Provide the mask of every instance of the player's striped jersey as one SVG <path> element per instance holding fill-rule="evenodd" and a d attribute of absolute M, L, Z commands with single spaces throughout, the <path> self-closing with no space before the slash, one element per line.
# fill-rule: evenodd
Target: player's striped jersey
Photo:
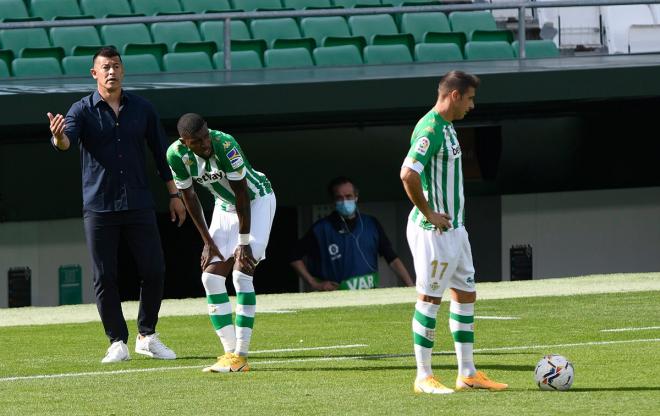
<path fill-rule="evenodd" d="M 409 167 L 420 174 L 424 195 L 430 207 L 434 211 L 448 214 L 451 218 L 452 228 L 462 227 L 464 220 L 464 207 L 463 178 L 461 158 L 461 150 L 453 124 L 444 120 L 441 115 L 433 109 L 418 121 L 411 138 L 411 146 L 403 165 Z M 410 214 L 411 221 L 425 229 L 431 229 L 435 228 L 415 206 Z"/>
<path fill-rule="evenodd" d="M 236 181 L 246 178 L 250 200 L 272 193 L 271 184 L 264 174 L 253 169 L 241 149 L 239 145 L 231 135 L 218 131 L 208 129 L 213 149 L 213 154 L 209 159 L 205 159 L 195 154 L 183 144 L 182 140 L 177 140 L 170 145 L 167 152 L 167 160 L 172 172 L 175 183 L 178 189 L 187 189 L 195 182 L 207 188 L 215 198 L 216 205 L 225 211 L 235 211 L 236 197 L 228 181 Z"/>

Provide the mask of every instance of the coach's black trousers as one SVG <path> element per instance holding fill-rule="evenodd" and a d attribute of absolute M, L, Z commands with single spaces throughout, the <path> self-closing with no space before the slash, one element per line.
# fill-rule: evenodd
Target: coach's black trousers
<path fill-rule="evenodd" d="M 103 212 L 84 211 L 84 225 L 87 243 L 92 259 L 96 303 L 105 331 L 111 342 L 121 341 L 128 342 L 128 329 L 122 312 L 118 284 L 118 249 L 120 242 L 126 242 L 136 262 L 140 281 L 140 304 L 137 322 L 139 334 L 149 335 L 155 332 L 163 292 L 165 268 L 161 242 L 154 211 L 149 209 Z"/>

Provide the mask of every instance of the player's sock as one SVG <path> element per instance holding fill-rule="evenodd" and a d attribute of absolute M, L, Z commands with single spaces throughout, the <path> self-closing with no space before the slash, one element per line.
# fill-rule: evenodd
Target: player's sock
<path fill-rule="evenodd" d="M 415 313 L 412 321 L 414 349 L 417 366 L 417 380 L 424 379 L 432 374 L 431 362 L 432 356 L 432 349 L 434 344 L 436 321 L 439 305 L 417 300 L 415 307 Z"/>
<path fill-rule="evenodd" d="M 253 284 L 253 277 L 236 270 L 233 270 L 233 280 L 237 294 L 236 319 L 236 331 L 237 341 L 235 353 L 241 356 L 247 356 L 253 327 L 256 308 L 256 297 Z"/>
<path fill-rule="evenodd" d="M 449 325 L 454 341 L 455 350 L 457 358 L 459 375 L 466 377 L 476 375 L 476 370 L 473 358 L 474 328 L 474 303 L 459 303 L 452 300 L 450 303 L 450 310 Z"/>
<path fill-rule="evenodd" d="M 225 282 L 226 278 L 219 275 L 204 272 L 202 275 L 202 282 L 206 292 L 209 317 L 216 333 L 219 337 L 226 353 L 234 353 L 236 346 L 236 336 L 234 326 L 232 320 L 232 310 L 226 290 Z"/>

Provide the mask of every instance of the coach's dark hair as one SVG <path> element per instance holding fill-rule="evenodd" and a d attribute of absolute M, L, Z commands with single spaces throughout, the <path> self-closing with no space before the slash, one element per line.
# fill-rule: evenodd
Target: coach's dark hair
<path fill-rule="evenodd" d="M 339 176 L 334 178 L 328 183 L 327 188 L 327 192 L 331 199 L 334 199 L 334 192 L 337 187 L 346 183 L 351 183 L 349 184 L 353 185 L 355 195 L 357 196 L 359 194 L 359 190 L 355 184 L 350 178 L 343 176 Z"/>
<path fill-rule="evenodd" d="M 193 113 L 186 113 L 179 118 L 177 125 L 177 129 L 180 137 L 192 135 L 197 132 L 203 127 L 206 122 L 199 114 Z"/>
<path fill-rule="evenodd" d="M 99 56 L 109 58 L 116 57 L 114 56 L 119 57 L 119 60 L 122 61 L 121 56 L 117 49 L 113 46 L 104 46 L 99 49 L 93 56 L 93 58 L 92 62 L 95 63 L 96 58 Z"/>
<path fill-rule="evenodd" d="M 443 76 L 440 80 L 438 90 L 439 95 L 442 96 L 447 94 L 456 89 L 462 96 L 471 87 L 475 89 L 480 85 L 480 80 L 477 76 L 460 71 L 450 71 Z"/>

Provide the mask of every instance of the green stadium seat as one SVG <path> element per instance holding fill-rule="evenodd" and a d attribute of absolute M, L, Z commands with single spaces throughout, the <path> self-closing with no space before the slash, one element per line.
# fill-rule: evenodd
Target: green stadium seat
<path fill-rule="evenodd" d="M 228 0 L 181 0 L 182 9 L 187 12 L 203 13 L 205 12 L 214 11 L 231 10 L 232 8 Z"/>
<path fill-rule="evenodd" d="M 340 6 L 346 8 L 352 8 L 358 6 L 381 6 L 382 4 L 380 0 L 332 0 L 336 6 Z"/>
<path fill-rule="evenodd" d="M 41 17 L 46 20 L 50 20 L 57 16 L 78 16 L 82 14 L 77 0 L 31 0 L 30 4 L 31 14 L 33 16 Z"/>
<path fill-rule="evenodd" d="M 0 43 L 4 49 L 11 49 L 16 57 L 19 57 L 22 49 L 27 48 L 49 48 L 51 45 L 46 31 L 42 28 L 29 28 L 25 29 L 8 29 L 0 30 Z"/>
<path fill-rule="evenodd" d="M 415 42 L 414 36 L 408 33 L 399 33 L 395 22 L 391 15 L 387 14 L 376 14 L 374 15 L 361 15 L 349 17 L 348 22 L 354 36 L 362 36 L 366 39 L 368 44 L 377 45 L 383 45 L 400 44 L 409 48 L 411 55 L 413 50 Z"/>
<path fill-rule="evenodd" d="M 0 49 L 0 61 L 2 61 L 6 64 L 7 68 L 11 68 L 11 63 L 13 60 L 15 55 L 14 54 L 12 50 L 6 49 Z"/>
<path fill-rule="evenodd" d="M 73 47 L 71 55 L 74 56 L 86 56 L 93 55 L 99 50 L 101 46 L 105 46 L 103 45 L 99 46 L 95 45 L 78 45 Z"/>
<path fill-rule="evenodd" d="M 281 68 L 304 67 L 310 67 L 315 65 L 308 50 L 304 48 L 290 48 L 288 49 L 272 49 L 266 50 L 264 56 L 265 66 L 268 68 Z"/>
<path fill-rule="evenodd" d="M 472 41 L 504 41 L 510 43 L 513 41 L 513 32 L 510 30 L 475 30 L 470 33 L 469 40 Z"/>
<path fill-rule="evenodd" d="M 560 56 L 560 51 L 552 40 L 526 40 L 525 45 L 526 58 L 555 58 Z M 518 41 L 514 41 L 512 45 L 514 56 L 518 58 L 519 46 Z"/>
<path fill-rule="evenodd" d="M 420 13 L 403 13 L 401 17 L 401 33 L 409 33 L 413 35 L 417 43 L 423 42 L 425 34 L 429 32 L 451 32 L 449 22 L 445 14 L 441 12 L 424 12 Z"/>
<path fill-rule="evenodd" d="M 263 67 L 261 58 L 257 52 L 251 50 L 235 51 L 232 50 L 231 55 L 231 60 L 232 70 L 247 69 L 260 69 Z M 225 69 L 224 60 L 224 52 L 218 52 L 212 56 L 214 64 L 217 69 Z"/>
<path fill-rule="evenodd" d="M 202 38 L 206 41 L 214 41 L 219 51 L 224 49 L 224 21 L 205 21 L 200 24 L 200 30 Z M 231 20 L 230 30 L 231 28 L 231 39 L 251 39 L 249 31 L 244 21 L 236 20 Z"/>
<path fill-rule="evenodd" d="M 332 8 L 334 7 L 330 0 L 283 0 L 283 4 L 284 8 L 297 9 L 295 10 L 308 9 L 313 9 Z"/>
<path fill-rule="evenodd" d="M 452 43 L 420 43 L 415 46 L 415 60 L 421 62 L 457 61 L 463 60 L 463 56 L 458 46 Z"/>
<path fill-rule="evenodd" d="M 269 47 L 272 47 L 275 39 L 300 39 L 301 37 L 300 30 L 296 22 L 293 18 L 268 18 L 266 19 L 255 19 L 250 22 L 250 29 L 254 39 L 264 39 L 267 43 Z"/>
<path fill-rule="evenodd" d="M 351 46 L 355 47 L 362 53 L 363 49 L 368 44 L 363 36 L 326 36 L 323 41 L 322 46 L 326 47 L 339 46 Z"/>
<path fill-rule="evenodd" d="M 464 51 L 464 46 L 467 41 L 467 37 L 465 33 L 461 32 L 427 32 L 424 36 L 423 43 L 452 43 L 457 45 L 462 52 Z"/>
<path fill-rule="evenodd" d="M 99 35 L 95 27 L 91 26 L 78 26 L 74 27 L 55 27 L 50 29 L 50 36 L 53 46 L 58 46 L 63 47 L 67 55 L 73 55 L 74 48 L 83 44 L 86 46 L 91 46 L 97 49 L 102 45 Z"/>
<path fill-rule="evenodd" d="M 51 76 L 57 76 L 62 75 L 62 70 L 58 61 L 52 57 L 41 57 L 37 58 L 16 58 L 12 63 L 12 71 L 16 77 L 28 77 Z"/>
<path fill-rule="evenodd" d="M 470 34 L 475 30 L 497 30 L 496 23 L 492 15 L 489 11 L 464 11 L 466 12 L 457 11 L 449 13 L 449 21 L 453 32 L 464 32 L 470 40 Z"/>
<path fill-rule="evenodd" d="M 147 16 L 162 13 L 170 14 L 173 13 L 182 13 L 181 5 L 178 0 L 131 0 L 134 13 L 140 13 Z"/>
<path fill-rule="evenodd" d="M 272 45 L 272 49 L 297 48 L 303 48 L 307 49 L 310 55 L 317 45 L 313 38 L 299 38 L 297 39 L 275 39 Z"/>
<path fill-rule="evenodd" d="M 201 38 L 197 26 L 192 21 L 185 21 L 181 22 L 159 22 L 151 24 L 151 32 L 154 42 L 159 43 L 165 43 L 168 47 L 169 51 L 174 51 L 174 45 L 178 42 L 200 42 Z"/>
<path fill-rule="evenodd" d="M 128 15 L 132 13 L 128 0 L 80 0 L 80 5 L 83 13 L 87 15 L 92 15 L 98 18 L 102 18 L 108 15 Z"/>
<path fill-rule="evenodd" d="M 2 60 L 0 60 L 0 78 L 9 77 L 11 76 L 10 73 L 8 65 Z"/>
<path fill-rule="evenodd" d="M 9 18 L 10 19 L 20 19 L 29 18 L 28 11 L 25 4 L 23 0 L 0 0 L 1 7 L 0 8 L 0 21 L 4 21 Z"/>
<path fill-rule="evenodd" d="M 206 54 L 210 59 L 214 53 L 216 53 L 218 50 L 216 43 L 211 41 L 201 41 L 197 42 L 178 42 L 174 44 L 174 52 L 180 53 L 193 52 L 202 52 Z"/>
<path fill-rule="evenodd" d="M 136 44 L 130 43 L 126 44 L 123 50 L 123 56 L 136 55 L 150 55 L 154 57 L 162 70 L 163 63 L 162 65 L 162 59 L 165 54 L 168 53 L 168 49 L 166 45 L 162 43 L 144 43 Z"/>
<path fill-rule="evenodd" d="M 256 53 L 259 57 L 262 67 L 263 65 L 263 57 L 265 52 L 267 48 L 267 44 L 265 40 L 261 39 L 253 39 L 249 40 L 237 39 L 236 40 L 232 39 L 231 42 L 231 46 L 232 56 L 234 51 L 252 51 Z"/>
<path fill-rule="evenodd" d="M 409 48 L 403 45 L 369 45 L 364 48 L 364 61 L 368 64 L 384 64 L 407 63 L 412 63 L 413 61 Z"/>
<path fill-rule="evenodd" d="M 114 45 L 119 51 L 123 51 L 127 44 L 148 44 L 153 42 L 150 33 L 145 24 L 139 23 L 132 23 L 130 24 L 108 25 L 101 26 L 100 33 L 104 44 L 109 45 Z"/>
<path fill-rule="evenodd" d="M 317 66 L 336 66 L 359 65 L 363 63 L 361 55 L 359 51 L 356 47 L 348 45 L 343 46 L 323 47 L 314 48 L 313 55 L 314 59 Z"/>
<path fill-rule="evenodd" d="M 184 52 L 178 53 L 177 52 L 164 54 L 163 61 L 165 71 L 172 72 L 201 71 L 210 71 L 214 69 L 211 59 L 205 52 Z"/>
<path fill-rule="evenodd" d="M 329 36 L 338 37 L 350 37 L 351 35 L 347 22 L 344 17 L 338 16 L 325 16 L 321 17 L 305 17 L 300 20 L 300 26 L 302 33 L 305 37 L 310 37 L 314 39 L 318 45 L 322 45 L 325 38 Z"/>
<path fill-rule="evenodd" d="M 159 63 L 154 55 L 148 54 L 144 54 L 142 55 L 126 55 L 122 56 L 122 61 L 125 68 L 125 72 L 129 75 L 133 74 L 148 73 L 153 73 L 160 72 L 160 68 Z"/>
<path fill-rule="evenodd" d="M 282 4 L 280 0 L 233 0 L 233 4 L 235 9 L 247 11 L 254 11 L 258 9 L 273 10 L 281 9 L 283 8 Z"/>
<path fill-rule="evenodd" d="M 92 56 L 67 56 L 62 59 L 62 65 L 65 75 L 75 75 L 82 76 L 84 75 L 91 76 L 90 71 L 93 66 L 92 60 Z"/>
<path fill-rule="evenodd" d="M 513 59 L 514 57 L 512 45 L 507 42 L 501 41 L 480 42 L 476 41 L 474 42 L 467 42 L 465 46 L 465 57 L 469 60 L 483 60 L 506 59 Z"/>

